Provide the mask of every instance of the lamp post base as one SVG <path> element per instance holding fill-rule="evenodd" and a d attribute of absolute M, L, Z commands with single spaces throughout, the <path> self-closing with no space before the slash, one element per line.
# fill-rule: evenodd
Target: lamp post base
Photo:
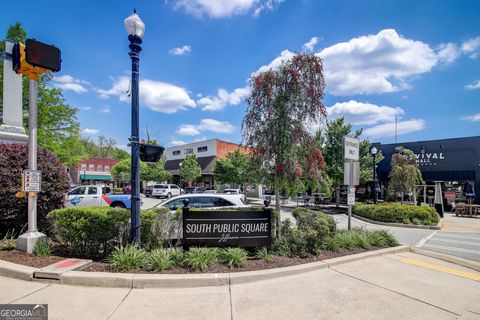
<path fill-rule="evenodd" d="M 16 249 L 27 252 L 28 253 L 32 254 L 36 244 L 39 240 L 47 239 L 46 235 L 40 232 L 36 231 L 27 231 L 18 238 L 16 242 Z"/>

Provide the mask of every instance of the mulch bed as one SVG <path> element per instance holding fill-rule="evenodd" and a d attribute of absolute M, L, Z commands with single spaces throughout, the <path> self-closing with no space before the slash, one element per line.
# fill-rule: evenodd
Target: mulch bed
<path fill-rule="evenodd" d="M 215 273 L 222 273 L 260 270 L 291 266 L 343 256 L 370 251 L 378 250 L 379 248 L 364 249 L 360 248 L 356 248 L 352 250 L 326 251 L 322 251 L 317 257 L 300 258 L 296 257 L 292 258 L 288 257 L 275 256 L 273 261 L 269 262 L 252 258 L 247 260 L 246 264 L 242 267 L 230 269 L 226 265 L 218 264 L 210 268 L 204 272 L 194 272 L 187 269 L 179 268 L 174 268 L 160 272 L 156 271 L 148 271 L 141 269 L 125 271 L 125 273 L 150 273 L 173 274 Z M 14 263 L 33 267 L 40 268 L 60 261 L 66 259 L 65 257 L 55 256 L 41 257 L 14 249 L 0 251 L 0 259 Z M 120 272 L 111 269 L 108 263 L 98 261 L 94 261 L 92 265 L 82 271 L 99 272 Z"/>

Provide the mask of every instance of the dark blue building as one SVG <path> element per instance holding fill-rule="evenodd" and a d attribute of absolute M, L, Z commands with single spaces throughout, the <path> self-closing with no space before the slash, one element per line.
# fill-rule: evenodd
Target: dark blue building
<path fill-rule="evenodd" d="M 422 173 L 423 178 L 428 185 L 432 185 L 434 181 L 442 181 L 443 191 L 447 193 L 449 199 L 455 195 L 457 201 L 462 201 L 462 191 L 467 182 L 470 181 L 474 187 L 476 199 L 476 203 L 480 203 L 480 136 L 470 137 L 398 143 L 396 144 L 388 144 L 374 143 L 375 147 L 383 152 L 385 159 L 379 163 L 377 170 L 379 180 L 383 187 L 388 184 L 388 177 L 391 167 L 390 163 L 392 154 L 395 153 L 395 147 L 400 146 L 412 150 L 415 154 L 417 162 Z M 431 188 L 427 194 L 431 193 Z"/>

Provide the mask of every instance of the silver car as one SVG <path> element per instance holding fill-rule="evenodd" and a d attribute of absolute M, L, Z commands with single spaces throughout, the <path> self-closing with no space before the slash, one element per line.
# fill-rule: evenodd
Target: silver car
<path fill-rule="evenodd" d="M 158 206 L 160 206 L 168 208 L 173 211 L 179 208 L 184 207 L 184 199 L 189 199 L 189 208 L 211 208 L 234 207 L 248 207 L 243 199 L 242 195 L 210 194 L 184 194 L 170 199 L 165 201 Z"/>

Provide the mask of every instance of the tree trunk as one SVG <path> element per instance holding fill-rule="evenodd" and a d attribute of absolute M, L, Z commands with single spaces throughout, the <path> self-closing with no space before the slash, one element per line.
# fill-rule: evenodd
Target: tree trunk
<path fill-rule="evenodd" d="M 340 202 L 340 189 L 338 186 L 335 190 L 335 196 L 336 208 L 339 208 Z"/>
<path fill-rule="evenodd" d="M 275 205 L 275 209 L 277 213 L 278 217 L 276 223 L 277 235 L 278 239 L 281 239 L 281 220 L 280 209 L 281 211 L 280 202 L 280 193 L 278 183 L 278 177 L 275 177 L 275 201 L 276 201 Z"/>
<path fill-rule="evenodd" d="M 403 206 L 404 193 L 405 192 L 401 192 L 401 203 Z"/>

